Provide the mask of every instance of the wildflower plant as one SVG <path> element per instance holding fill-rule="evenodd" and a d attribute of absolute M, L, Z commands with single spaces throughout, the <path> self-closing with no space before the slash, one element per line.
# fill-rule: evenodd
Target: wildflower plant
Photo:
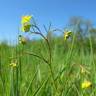
<path fill-rule="evenodd" d="M 28 16 L 23 16 L 21 22 L 21 27 L 22 25 L 21 30 L 21 31 L 26 33 L 27 32 L 30 34 L 35 34 L 41 36 L 45 41 L 47 45 L 48 53 L 49 53 L 48 58 L 47 58 L 40 56 L 37 54 L 31 53 L 33 52 L 24 51 L 24 54 L 28 54 L 36 57 L 42 60 L 48 65 L 50 70 L 50 74 L 52 78 L 53 85 L 56 91 L 57 89 L 57 87 L 55 82 L 54 73 L 52 67 L 52 55 L 50 43 L 47 37 L 42 33 L 40 29 L 36 24 L 37 23 L 33 22 L 31 24 L 31 22 L 33 18 L 32 16 L 26 15 Z M 23 35 L 22 37 L 20 34 L 19 39 L 20 37 L 19 41 L 20 43 L 25 44 L 26 41 Z"/>
<path fill-rule="evenodd" d="M 56 82 L 59 77 L 58 76 L 55 78 L 54 73 L 52 67 L 52 51 L 50 43 L 47 37 L 45 36 L 37 25 L 37 24 L 33 22 L 34 23 L 30 23 L 30 20 L 34 18 L 30 18 L 28 21 L 27 23 L 27 21 L 24 23 L 29 24 L 30 24 L 30 28 L 29 26 L 28 30 L 26 30 L 28 29 L 24 28 L 27 29 L 24 31 L 25 30 L 21 30 L 26 33 L 28 31 L 28 32 L 30 34 L 35 34 L 41 36 L 45 41 L 47 45 L 48 55 L 47 59 L 46 57 L 39 56 L 38 54 L 33 54 L 35 53 L 30 52 L 26 51 L 28 52 L 25 51 L 25 55 L 26 54 L 32 55 L 42 60 L 49 66 L 50 72 L 50 73 L 52 80 L 53 83 L 52 83 L 54 87 L 55 92 L 57 89 L 57 87 Z M 64 39 L 65 41 L 70 37 L 72 36 L 72 31 L 68 31 L 64 33 Z M 69 53 L 70 57 L 72 53 L 71 53 L 73 49 L 74 39 L 72 41 L 72 46 L 71 44 L 72 48 L 70 50 L 70 55 Z M 58 31 L 62 32 L 63 31 L 59 30 Z M 59 76 L 62 74 L 60 72 Z M 53 31 L 53 32 L 57 30 L 57 29 Z M 26 26 L 22 26 L 24 27 Z"/>

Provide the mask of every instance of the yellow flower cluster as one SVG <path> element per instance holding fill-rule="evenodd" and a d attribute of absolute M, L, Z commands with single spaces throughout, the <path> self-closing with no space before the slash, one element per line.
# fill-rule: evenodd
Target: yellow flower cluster
<path fill-rule="evenodd" d="M 82 84 L 81 86 L 83 90 L 84 89 L 88 88 L 92 86 L 92 83 L 89 81 L 85 80 Z"/>
<path fill-rule="evenodd" d="M 32 16 L 22 16 L 21 25 L 22 23 L 21 31 L 25 32 L 29 32 L 31 27 L 31 23 L 30 23 Z"/>

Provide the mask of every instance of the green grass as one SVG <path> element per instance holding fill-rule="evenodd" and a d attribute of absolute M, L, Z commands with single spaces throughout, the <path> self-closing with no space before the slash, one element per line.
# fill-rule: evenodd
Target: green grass
<path fill-rule="evenodd" d="M 51 48 L 51 52 L 52 58 L 51 65 L 50 62 L 50 58 L 47 44 L 46 43 L 44 40 L 37 40 L 30 42 L 23 46 L 22 45 L 12 46 L 8 46 L 5 44 L 1 44 L 0 47 L 0 96 L 96 96 L 96 64 L 95 66 L 96 60 L 96 53 L 94 53 L 92 47 L 92 43 L 90 39 L 89 40 L 89 50 L 87 50 L 87 47 L 76 45 L 74 39 L 72 42 L 68 43 L 69 42 L 64 42 L 62 37 L 60 38 L 54 38 L 50 44 Z M 82 89 L 81 87 L 81 83 L 86 79 L 92 82 L 92 87 L 86 89 Z M 10 66 L 11 60 L 17 60 L 17 65 L 14 69 Z M 88 72 L 88 73 L 81 74 L 81 67 L 79 66 L 83 66 Z M 45 58 L 48 62 L 47 64 L 42 58 Z M 41 58 L 41 59 L 38 57 L 39 55 Z M 86 48 L 86 53 L 85 51 Z"/>

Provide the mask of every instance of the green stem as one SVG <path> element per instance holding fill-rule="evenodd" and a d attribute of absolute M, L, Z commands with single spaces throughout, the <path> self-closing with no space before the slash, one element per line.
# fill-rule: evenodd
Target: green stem
<path fill-rule="evenodd" d="M 49 62 L 48 63 L 51 72 L 51 75 L 52 77 L 55 89 L 57 89 L 56 84 L 55 84 L 54 74 L 52 69 L 52 64 L 51 63 L 52 63 L 51 47 L 50 47 L 50 44 L 47 38 L 41 32 L 41 30 L 36 25 L 32 25 L 32 27 L 35 27 L 39 32 L 35 32 L 35 29 L 33 33 L 32 31 L 29 32 L 33 34 L 37 34 L 40 35 L 46 42 L 48 46 L 48 50 L 49 50 Z M 34 29 L 34 28 L 33 29 Z"/>

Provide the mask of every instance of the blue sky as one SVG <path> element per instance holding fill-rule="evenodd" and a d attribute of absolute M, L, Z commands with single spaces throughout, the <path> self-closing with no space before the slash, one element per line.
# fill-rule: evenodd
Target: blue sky
<path fill-rule="evenodd" d="M 18 32 L 18 28 L 20 25 L 21 16 L 26 15 L 31 15 L 31 13 L 39 24 L 41 26 L 50 24 L 48 23 L 51 22 L 53 23 L 51 24 L 55 27 L 63 28 L 68 22 L 69 18 L 73 16 L 81 16 L 85 18 L 85 19 L 89 19 L 93 21 L 94 25 L 96 22 L 96 0 L 0 0 L 0 40 L 4 40 L 15 41 Z"/>

